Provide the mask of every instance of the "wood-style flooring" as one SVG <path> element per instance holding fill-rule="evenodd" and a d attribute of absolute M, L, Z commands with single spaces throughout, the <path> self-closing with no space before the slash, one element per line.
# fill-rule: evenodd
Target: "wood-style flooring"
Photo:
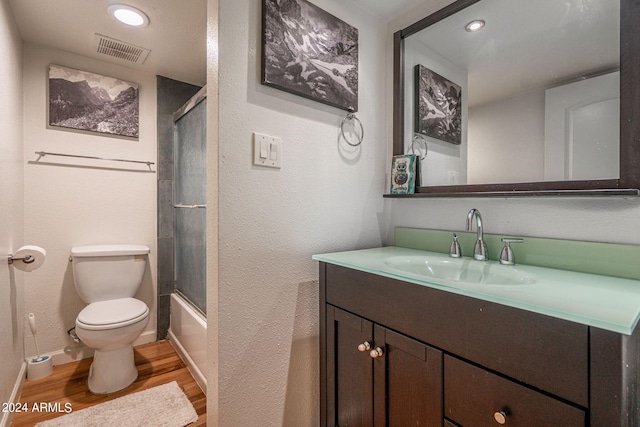
<path fill-rule="evenodd" d="M 193 378 L 184 364 L 168 341 L 161 341 L 134 347 L 135 362 L 140 375 L 133 384 L 118 392 L 105 395 L 95 395 L 89 392 L 87 386 L 88 370 L 93 359 L 87 359 L 53 367 L 53 375 L 37 380 L 26 380 L 19 400 L 20 404 L 27 404 L 27 408 L 32 408 L 34 403 L 59 403 L 63 411 L 66 403 L 70 403 L 75 411 L 129 394 L 176 381 L 193 405 L 199 417 L 198 421 L 189 425 L 191 427 L 206 426 L 206 397 Z M 17 427 L 32 426 L 38 422 L 64 415 L 64 412 L 18 412 L 14 414 L 12 425 Z"/>

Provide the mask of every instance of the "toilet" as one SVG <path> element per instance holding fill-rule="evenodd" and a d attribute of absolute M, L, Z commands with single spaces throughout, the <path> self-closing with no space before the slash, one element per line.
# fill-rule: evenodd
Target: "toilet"
<path fill-rule="evenodd" d="M 141 334 L 149 321 L 149 309 L 145 303 L 133 297 L 138 290 L 142 282 L 150 249 L 146 245 L 101 245 L 72 247 L 71 258 L 75 287 L 81 299 L 88 304 L 77 316 L 75 330 L 77 335 L 84 344 L 95 350 L 94 359 L 89 372 L 88 387 L 91 392 L 97 394 L 111 393 L 122 389 L 133 383 L 139 375 L 135 366 L 132 342 Z"/>

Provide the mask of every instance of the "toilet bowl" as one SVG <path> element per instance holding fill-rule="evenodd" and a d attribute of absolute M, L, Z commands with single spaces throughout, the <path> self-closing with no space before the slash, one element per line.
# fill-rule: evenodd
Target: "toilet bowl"
<path fill-rule="evenodd" d="M 78 294 L 88 304 L 78 315 L 76 321 L 76 334 L 84 344 L 95 350 L 93 362 L 89 371 L 88 387 L 91 392 L 97 394 L 111 393 L 122 389 L 133 383 L 139 375 L 135 364 L 132 344 L 149 322 L 149 309 L 145 303 L 133 297 L 142 282 L 149 248 L 141 245 L 102 245 L 72 248 L 72 256 L 74 280 Z"/>
<path fill-rule="evenodd" d="M 83 343 L 94 350 L 94 359 L 90 369 L 88 387 L 91 392 L 97 394 L 111 393 L 122 389 L 133 383 L 138 375 L 134 360 L 132 343 L 141 333 L 147 325 L 149 318 L 149 311 L 147 305 L 140 301 L 132 298 L 124 298 L 94 303 L 90 304 L 81 311 L 76 320 L 76 333 Z"/>

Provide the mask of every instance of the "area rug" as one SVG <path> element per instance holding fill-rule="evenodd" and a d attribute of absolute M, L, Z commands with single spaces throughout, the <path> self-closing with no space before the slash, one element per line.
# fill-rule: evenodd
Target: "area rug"
<path fill-rule="evenodd" d="M 35 427 L 87 427 L 91 426 L 112 427 L 182 427 L 196 421 L 198 417 L 194 407 L 175 381 L 173 382 L 138 392 L 87 408 L 50 420 L 38 423 Z"/>

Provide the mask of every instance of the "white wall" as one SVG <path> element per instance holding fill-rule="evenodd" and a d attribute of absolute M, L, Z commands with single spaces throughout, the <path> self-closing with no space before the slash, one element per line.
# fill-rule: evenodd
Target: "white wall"
<path fill-rule="evenodd" d="M 39 351 L 48 353 L 62 350 L 73 343 L 65 332 L 75 324 L 75 317 L 85 305 L 75 291 L 71 266 L 68 259 L 71 246 L 90 244 L 137 243 L 151 247 L 150 262 L 138 295 L 150 308 L 149 324 L 143 334 L 155 341 L 156 306 L 156 174 L 145 172 L 147 166 L 91 160 L 45 157 L 36 162 L 37 156 L 33 151 L 42 151 L 113 158 L 156 161 L 156 80 L 154 75 L 61 51 L 25 44 L 24 49 L 24 101 L 25 213 L 24 234 L 25 242 L 41 246 L 47 250 L 47 260 L 41 268 L 25 276 L 25 311 L 34 313 L 38 321 Z M 140 137 L 138 141 L 47 128 L 47 89 L 48 67 L 50 63 L 111 76 L 139 84 L 140 104 Z M 25 353 L 28 357 L 36 352 L 27 326 Z M 77 355 L 73 352 L 69 352 L 70 358 Z"/>
<path fill-rule="evenodd" d="M 387 101 L 385 88 L 391 77 L 385 74 L 385 26 L 380 20 L 353 3 L 337 0 L 316 0 L 315 4 L 359 29 L 359 116 L 364 126 L 366 138 L 359 149 L 351 151 L 338 144 L 339 126 L 346 112 L 260 84 L 261 2 L 256 0 L 221 1 L 220 8 L 219 70 L 220 118 L 219 141 L 219 281 L 216 320 L 209 320 L 209 325 L 217 323 L 217 372 L 219 376 L 218 407 L 211 403 L 220 426 L 315 426 L 319 421 L 318 348 L 318 263 L 311 260 L 311 254 L 382 245 L 386 232 L 382 195 L 388 185 L 385 178 Z M 279 171 L 252 166 L 252 135 L 254 131 L 283 138 L 283 165 Z"/>
<path fill-rule="evenodd" d="M 517 182 L 535 182 L 544 180 L 545 128 L 545 94 L 543 90 L 538 90 L 470 108 L 468 119 L 468 184 L 506 183 Z"/>
<path fill-rule="evenodd" d="M 0 63 L 0 74 L 4 82 L 0 86 L 0 225 L 0 389 L 0 403 L 10 401 L 13 388 L 18 382 L 23 360 L 23 303 L 24 273 L 9 266 L 5 255 L 15 252 L 23 243 L 23 218 L 24 214 L 23 191 L 24 186 L 22 140 L 22 43 L 7 0 L 1 0 L 0 5 L 0 50 L 3 54 Z M 0 426 L 8 420 L 8 414 L 0 413 Z"/>

